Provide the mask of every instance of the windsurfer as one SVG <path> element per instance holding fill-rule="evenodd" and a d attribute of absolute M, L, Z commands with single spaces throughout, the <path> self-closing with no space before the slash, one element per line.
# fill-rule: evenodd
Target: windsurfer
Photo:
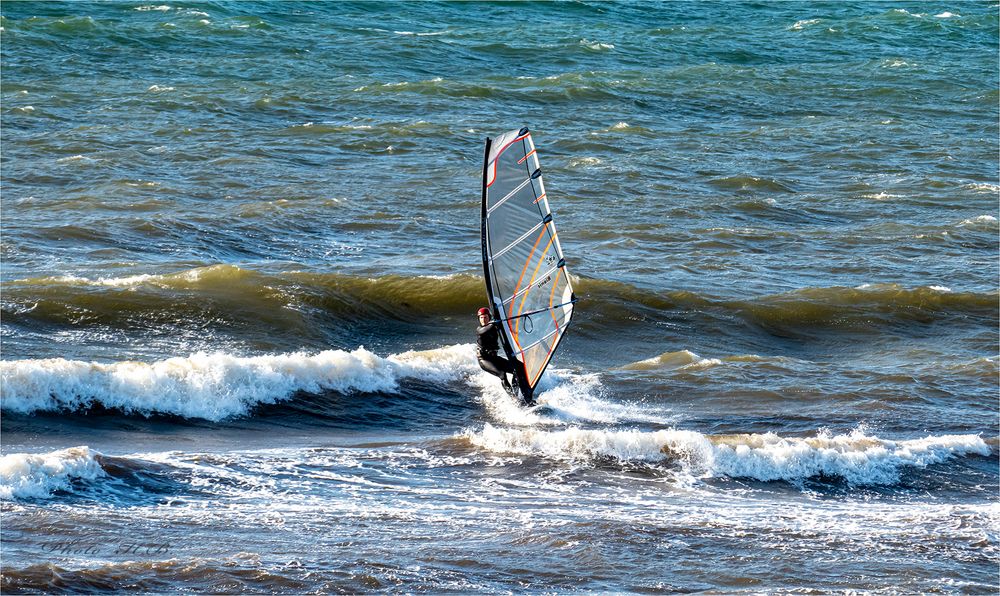
<path fill-rule="evenodd" d="M 477 329 L 477 351 L 478 361 L 482 369 L 500 378 L 504 388 L 508 393 L 512 392 L 512 385 L 507 379 L 506 374 L 510 374 L 516 381 L 513 364 L 507 359 L 499 356 L 499 331 L 496 326 L 491 320 L 491 315 L 489 309 L 484 307 L 479 309 L 478 313 L 479 325 Z"/>

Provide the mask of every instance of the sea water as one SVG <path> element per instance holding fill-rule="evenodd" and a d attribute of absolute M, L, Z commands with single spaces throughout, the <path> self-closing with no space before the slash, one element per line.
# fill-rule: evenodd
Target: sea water
<path fill-rule="evenodd" d="M 119 590 L 240 592 L 843 591 L 995 593 L 999 586 L 998 432 L 998 6 L 994 3 L 619 3 L 5 2 L 0 8 L 2 179 L 0 547 L 3 593 Z M 475 311 L 484 304 L 479 215 L 484 138 L 530 126 L 578 302 L 572 325 L 539 388 L 539 409 L 520 408 L 475 362 Z"/>

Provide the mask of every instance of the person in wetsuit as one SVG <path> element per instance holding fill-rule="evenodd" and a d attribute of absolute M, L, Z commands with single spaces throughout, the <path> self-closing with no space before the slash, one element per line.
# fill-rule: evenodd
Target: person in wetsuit
<path fill-rule="evenodd" d="M 500 378 L 505 390 L 511 392 L 512 386 L 507 379 L 506 374 L 514 375 L 514 366 L 509 360 L 498 355 L 500 348 L 500 333 L 496 326 L 491 320 L 491 315 L 489 309 L 484 307 L 478 310 L 479 326 L 477 330 L 477 351 L 478 361 L 482 369 Z"/>

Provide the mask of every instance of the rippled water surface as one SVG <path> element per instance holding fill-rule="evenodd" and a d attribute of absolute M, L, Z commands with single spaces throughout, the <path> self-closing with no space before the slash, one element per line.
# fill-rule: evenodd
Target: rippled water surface
<path fill-rule="evenodd" d="M 497 3 L 5 2 L 0 6 L 2 231 L 0 256 L 2 589 L 4 593 L 108 590 L 248 592 L 694 591 L 738 592 L 878 590 L 996 593 L 1000 527 L 998 463 L 998 151 L 998 6 L 994 3 Z M 479 217 L 483 139 L 529 125 L 579 302 L 570 331 L 541 383 L 538 409 L 521 409 L 474 362 L 474 313 L 483 301 Z"/>

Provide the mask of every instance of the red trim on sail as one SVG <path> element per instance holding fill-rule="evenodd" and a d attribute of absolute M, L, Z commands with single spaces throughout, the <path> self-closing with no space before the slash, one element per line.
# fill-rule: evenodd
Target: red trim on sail
<path fill-rule="evenodd" d="M 530 136 L 530 132 L 529 132 L 512 140 L 499 150 L 492 161 L 492 173 L 491 180 L 487 183 L 487 187 L 491 186 L 495 182 L 496 176 L 497 161 L 502 153 L 514 143 Z"/>

